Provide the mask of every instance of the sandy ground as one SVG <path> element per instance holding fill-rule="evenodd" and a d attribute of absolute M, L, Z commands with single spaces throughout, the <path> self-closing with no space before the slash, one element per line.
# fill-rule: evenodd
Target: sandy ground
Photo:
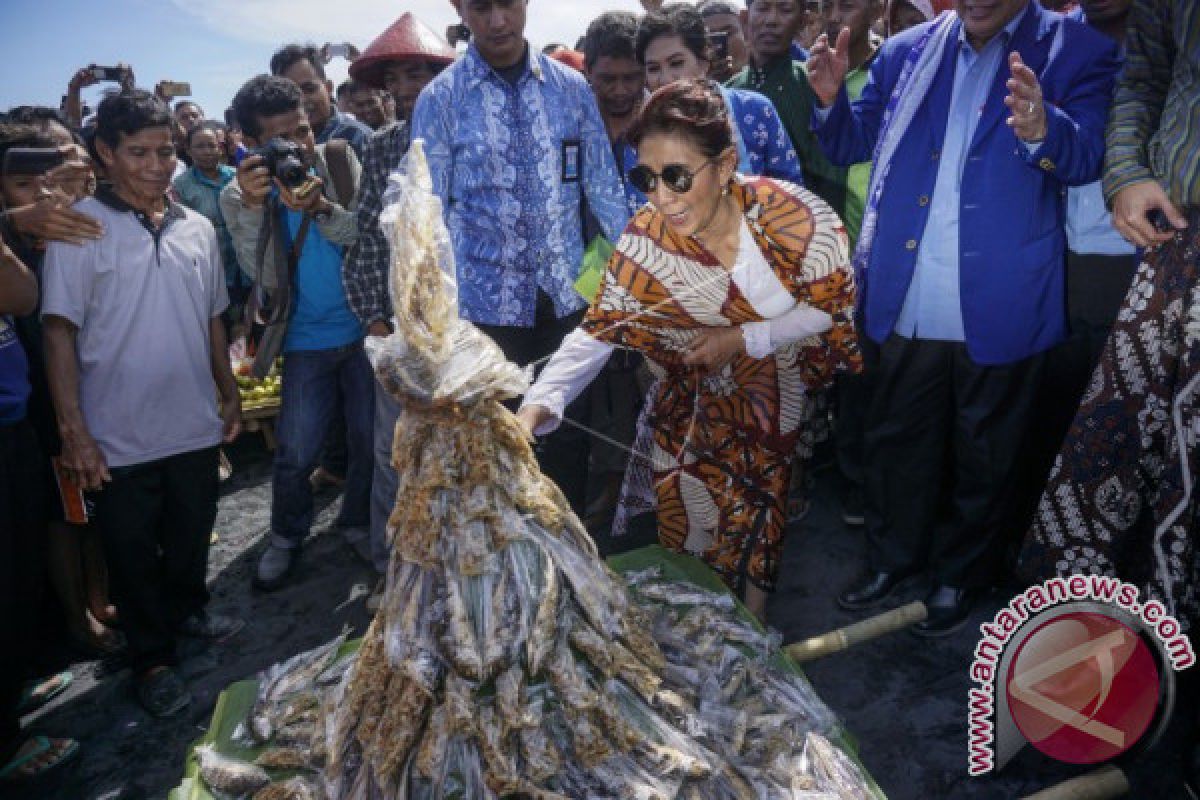
<path fill-rule="evenodd" d="M 236 474 L 223 488 L 217 527 L 220 538 L 209 559 L 213 611 L 244 617 L 248 627 L 229 642 L 209 647 L 185 641 L 181 669 L 193 691 L 193 705 L 184 715 L 169 721 L 154 721 L 131 700 L 128 669 L 92 660 L 72 664 L 77 681 L 66 695 L 24 722 L 30 731 L 80 738 L 83 752 L 76 762 L 51 778 L 26 787 L 0 786 L 4 800 L 108 800 L 163 797 L 180 780 L 186 749 L 207 725 L 217 695 L 225 686 L 304 649 L 328 640 L 348 625 L 361 634 L 369 619 L 364 607 L 370 574 L 330 528 L 336 513 L 337 499 L 329 494 L 318 498 L 321 510 L 294 583 L 279 592 L 264 595 L 251 590 L 250 575 L 269 522 L 269 460 L 257 437 L 244 437 L 231 454 Z M 904 633 L 810 665 L 808 672 L 817 689 L 857 737 L 865 763 L 892 800 L 959 798 L 1006 800 L 1020 797 L 1083 771 L 1051 762 L 1029 748 L 1000 775 L 978 780 L 966 777 L 966 698 L 969 660 L 977 635 L 969 629 L 932 645 Z M 818 481 L 813 510 L 789 537 L 779 589 L 769 608 L 769 621 L 792 641 L 847 624 L 855 619 L 836 608 L 832 599 L 859 570 L 863 536 L 840 522 L 831 478 L 825 473 Z M 1134 784 L 1133 798 L 1185 798 L 1181 775 L 1185 727 L 1178 719 L 1153 751 L 1133 755 L 1125 764 Z M 989 619 L 1000 605 L 999 595 L 976 613 L 977 622 Z M 915 585 L 903 599 L 920 599 L 922 588 Z"/>

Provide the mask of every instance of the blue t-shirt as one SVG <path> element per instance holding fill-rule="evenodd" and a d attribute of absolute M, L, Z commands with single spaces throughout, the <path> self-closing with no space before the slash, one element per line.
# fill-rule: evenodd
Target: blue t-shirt
<path fill-rule="evenodd" d="M 0 424 L 10 424 L 18 422 L 25 418 L 28 398 L 30 393 L 27 359 L 10 316 L 0 316 Z"/>
<path fill-rule="evenodd" d="M 343 248 L 327 240 L 320 232 L 315 223 L 310 223 L 304 242 L 297 268 L 295 304 L 284 345 L 284 352 L 323 350 L 344 346 L 362 338 L 364 334 L 361 324 L 351 311 L 346 299 L 341 277 Z M 284 210 L 289 237 L 288 247 L 298 232 L 302 217 L 302 213 Z"/>

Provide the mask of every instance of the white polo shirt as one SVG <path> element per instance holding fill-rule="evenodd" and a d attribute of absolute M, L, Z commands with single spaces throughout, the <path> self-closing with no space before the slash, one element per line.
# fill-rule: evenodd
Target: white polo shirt
<path fill-rule="evenodd" d="M 129 207 L 106 186 L 95 197 L 82 200 L 73 208 L 100 221 L 105 235 L 79 246 L 55 242 L 48 246 L 42 274 L 42 317 L 57 316 L 69 320 L 79 329 L 76 342 L 80 376 L 80 402 L 86 425 L 112 468 L 140 464 L 217 445 L 222 438 L 210 357 L 210 321 L 229 306 L 216 234 L 208 219 L 169 200 L 162 226 L 156 231 L 147 217 Z"/>

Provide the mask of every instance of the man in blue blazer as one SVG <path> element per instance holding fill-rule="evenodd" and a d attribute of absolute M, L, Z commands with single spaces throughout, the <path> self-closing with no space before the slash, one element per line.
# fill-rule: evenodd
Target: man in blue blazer
<path fill-rule="evenodd" d="M 850 104 L 843 88 L 848 32 L 843 30 L 833 46 L 823 35 L 815 45 L 807 68 L 818 102 L 813 123 L 823 150 L 835 164 L 875 161 L 861 241 L 855 256 L 864 329 L 881 347 L 876 388 L 867 420 L 867 525 L 871 564 L 865 579 L 838 597 L 842 607 L 858 610 L 881 604 L 901 582 L 926 569 L 933 575 L 929 617 L 916 631 L 927 636 L 946 635 L 965 624 L 977 595 L 991 584 L 999 552 L 1001 511 L 1010 488 L 1016 452 L 1031 413 L 1043 352 L 1065 339 L 1064 260 L 1064 205 L 1067 186 L 1086 184 L 1100 177 L 1106 118 L 1118 63 L 1116 46 L 1104 36 L 1026 0 L 957 0 L 955 10 L 888 40 L 877 57 L 860 100 Z"/>

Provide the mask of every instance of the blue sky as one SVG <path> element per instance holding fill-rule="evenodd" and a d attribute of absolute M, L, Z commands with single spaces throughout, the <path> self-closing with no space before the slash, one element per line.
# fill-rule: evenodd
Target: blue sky
<path fill-rule="evenodd" d="M 109 65 L 123 60 L 133 66 L 139 85 L 149 88 L 162 79 L 190 82 L 196 99 L 210 117 L 219 119 L 233 94 L 245 79 L 266 70 L 272 51 L 287 41 L 350 41 L 363 48 L 403 12 L 411 11 L 439 32 L 458 18 L 448 0 L 195 0 L 0 0 L 0 75 L 0 109 L 26 103 L 57 106 L 75 69 L 90 63 Z M 571 45 L 594 16 L 607 9 L 641 10 L 637 0 L 530 0 L 527 35 L 536 44 L 561 40 Z M 345 62 L 334 62 L 329 75 L 336 82 L 345 77 Z M 102 89 L 93 87 L 84 91 L 84 99 L 94 105 Z"/>

